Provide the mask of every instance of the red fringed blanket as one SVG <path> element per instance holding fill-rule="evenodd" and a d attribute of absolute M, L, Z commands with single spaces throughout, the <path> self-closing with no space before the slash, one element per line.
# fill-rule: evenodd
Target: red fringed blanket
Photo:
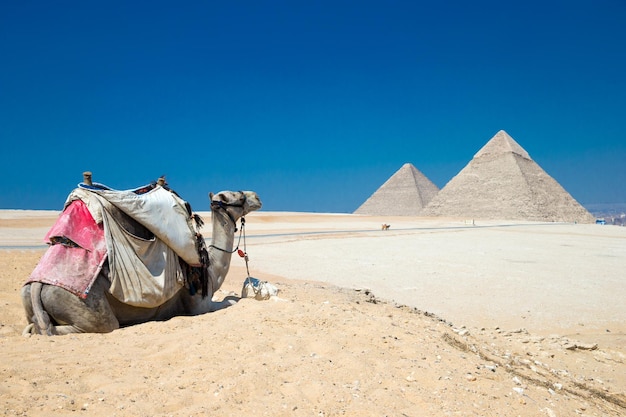
<path fill-rule="evenodd" d="M 65 209 L 45 237 L 44 241 L 51 246 L 44 254 L 27 282 L 40 282 L 61 287 L 85 299 L 99 273 L 106 258 L 106 244 L 102 224 L 97 225 L 84 202 L 80 200 L 73 200 Z"/>

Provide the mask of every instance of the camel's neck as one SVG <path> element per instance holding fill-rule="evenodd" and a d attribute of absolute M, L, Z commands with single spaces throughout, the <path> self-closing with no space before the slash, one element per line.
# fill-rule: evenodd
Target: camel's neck
<path fill-rule="evenodd" d="M 212 233 L 211 244 L 208 250 L 210 264 L 209 266 L 213 292 L 216 292 L 222 285 L 228 272 L 230 265 L 235 234 L 236 226 L 228 215 L 225 210 L 216 210 L 212 212 Z"/>

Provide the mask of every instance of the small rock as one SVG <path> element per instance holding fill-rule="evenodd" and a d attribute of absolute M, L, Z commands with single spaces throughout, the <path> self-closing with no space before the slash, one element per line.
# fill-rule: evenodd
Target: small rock
<path fill-rule="evenodd" d="M 547 416 L 550 417 L 557 417 L 556 413 L 552 410 L 549 408 L 545 408 L 544 410 Z"/>
<path fill-rule="evenodd" d="M 462 328 L 454 328 L 452 329 L 453 331 L 461 336 L 464 336 L 469 335 L 469 330 L 466 329 L 465 326 L 460 327 Z"/>
<path fill-rule="evenodd" d="M 599 347 L 597 343 L 575 343 L 569 342 L 564 345 L 564 348 L 568 350 L 574 350 L 578 349 L 583 350 L 595 350 Z"/>
<path fill-rule="evenodd" d="M 576 345 L 578 349 L 587 350 L 595 350 L 598 348 L 598 344 L 596 343 L 581 343 L 583 344 L 577 343 Z"/>

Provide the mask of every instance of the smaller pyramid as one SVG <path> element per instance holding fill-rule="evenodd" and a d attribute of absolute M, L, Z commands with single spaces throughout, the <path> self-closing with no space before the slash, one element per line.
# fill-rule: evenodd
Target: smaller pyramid
<path fill-rule="evenodd" d="M 372 215 L 405 216 L 418 215 L 421 210 L 429 203 L 438 192 L 439 188 L 410 163 L 406 163 L 397 171 L 364 202 L 353 214 Z"/>
<path fill-rule="evenodd" d="M 422 216 L 441 216 L 475 218 L 592 223 L 594 217 L 572 197 L 560 184 L 544 171 L 514 139 L 502 129 L 478 151 L 470 162 L 453 178 L 444 187 L 422 212 Z"/>

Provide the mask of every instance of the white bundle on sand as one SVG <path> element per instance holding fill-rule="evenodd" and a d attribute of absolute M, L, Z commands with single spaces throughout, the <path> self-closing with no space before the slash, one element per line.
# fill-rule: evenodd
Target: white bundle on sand
<path fill-rule="evenodd" d="M 252 277 L 247 277 L 244 282 L 241 294 L 241 298 L 253 298 L 257 300 L 266 300 L 270 299 L 270 297 L 278 295 L 278 289 L 273 285 L 265 281 L 260 280 Z"/>

